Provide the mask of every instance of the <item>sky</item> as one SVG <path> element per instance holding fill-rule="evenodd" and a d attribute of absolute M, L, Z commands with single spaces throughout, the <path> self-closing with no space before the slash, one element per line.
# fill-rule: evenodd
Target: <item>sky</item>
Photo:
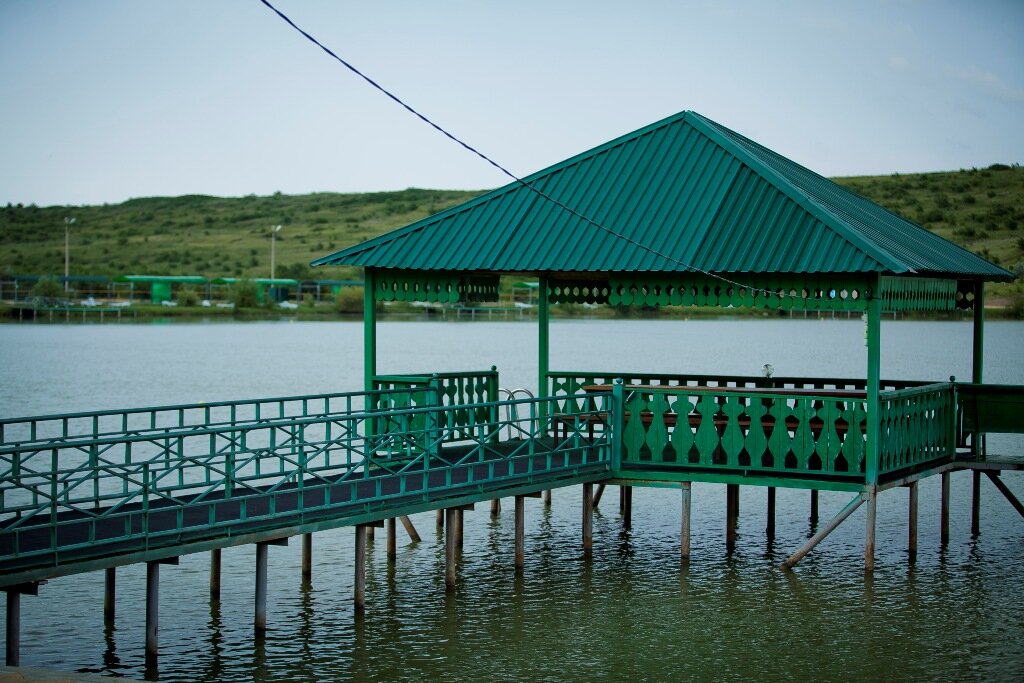
<path fill-rule="evenodd" d="M 350 62 L 437 122 L 521 176 L 525 175 L 682 110 L 694 110 L 826 176 L 919 172 L 1024 162 L 1024 1 L 861 0 L 854 2 L 572 2 L 272 0 L 284 13 Z M 416 119 L 309 43 L 257 0 L 0 0 L 0 204 L 67 205 L 113 203 L 136 197 L 199 194 L 226 196 L 396 190 L 411 187 L 475 189 L 498 187 L 509 179 Z"/>

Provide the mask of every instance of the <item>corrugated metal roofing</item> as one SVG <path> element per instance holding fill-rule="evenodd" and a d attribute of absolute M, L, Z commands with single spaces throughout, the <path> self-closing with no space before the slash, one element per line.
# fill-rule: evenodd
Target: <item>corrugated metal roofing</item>
<path fill-rule="evenodd" d="M 608 229 L 598 227 L 515 182 L 433 216 L 314 261 L 313 265 L 342 264 L 370 267 L 427 270 L 517 272 L 678 272 L 697 270 L 724 273 L 891 273 L 1010 279 L 1013 275 L 760 145 L 694 112 L 682 112 L 533 174 L 524 180 L 539 190 Z"/>

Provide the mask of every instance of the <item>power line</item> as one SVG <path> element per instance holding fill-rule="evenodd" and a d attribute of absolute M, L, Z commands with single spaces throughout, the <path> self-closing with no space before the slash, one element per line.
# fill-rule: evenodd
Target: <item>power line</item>
<path fill-rule="evenodd" d="M 300 27 L 286 15 L 267 0 L 259 0 L 286 23 L 332 58 L 426 124 L 449 139 L 484 161 L 518 184 L 587 223 L 613 236 L 652 254 L 681 266 L 687 270 L 694 271 L 734 286 L 770 294 L 774 292 L 763 288 L 754 287 L 732 280 L 713 272 L 694 266 L 641 243 L 588 217 L 529 183 L 493 159 L 439 125 L 390 91 L 382 86 Z"/>

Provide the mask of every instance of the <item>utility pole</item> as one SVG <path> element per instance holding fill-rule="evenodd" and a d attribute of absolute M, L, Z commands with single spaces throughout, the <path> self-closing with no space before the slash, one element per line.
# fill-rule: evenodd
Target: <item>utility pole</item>
<path fill-rule="evenodd" d="M 282 225 L 272 226 L 271 233 L 271 259 L 270 278 L 275 280 L 275 268 L 276 234 L 282 229 Z"/>
<path fill-rule="evenodd" d="M 69 240 L 70 226 L 75 223 L 76 219 L 75 217 L 64 217 L 65 227 L 65 252 L 64 275 L 64 290 L 66 294 L 69 290 Z"/>

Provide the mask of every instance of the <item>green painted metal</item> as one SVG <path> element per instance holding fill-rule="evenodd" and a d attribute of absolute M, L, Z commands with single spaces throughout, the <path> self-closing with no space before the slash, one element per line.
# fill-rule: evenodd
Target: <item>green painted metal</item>
<path fill-rule="evenodd" d="M 658 471 L 612 470 L 611 478 L 602 483 L 613 485 L 677 488 L 681 482 L 692 482 L 722 484 L 736 484 L 746 486 L 758 486 L 812 490 L 846 491 L 855 492 L 864 490 L 864 483 L 856 481 L 837 481 L 787 476 L 766 476 L 762 473 L 756 473 L 716 471 Z"/>
<path fill-rule="evenodd" d="M 548 280 L 547 276 L 539 277 L 538 319 L 538 395 L 544 399 L 550 395 L 548 391 L 548 384 L 546 379 L 550 364 L 550 320 L 549 313 Z"/>
<path fill-rule="evenodd" d="M 979 384 L 983 382 L 984 352 L 984 288 L 981 283 L 976 283 L 974 287 L 973 327 L 972 344 L 972 383 Z"/>
<path fill-rule="evenodd" d="M 575 481 L 576 475 L 608 475 L 608 432 L 592 430 L 593 415 L 578 414 L 562 422 L 554 435 L 540 415 L 541 398 L 502 402 L 501 406 L 516 405 L 516 419 L 500 418 L 495 402 L 477 403 L 472 407 L 497 418 L 470 433 L 459 425 L 458 406 L 431 406 L 252 421 L 243 424 L 136 432 L 98 438 L 75 438 L 0 447 L 0 558 L 0 583 L 19 571 L 95 559 L 110 554 L 129 554 L 144 559 L 149 552 L 184 543 L 290 528 L 330 517 L 354 517 L 372 510 L 384 517 L 390 508 L 430 502 L 442 507 L 449 497 L 493 498 L 495 491 L 528 483 Z M 382 434 L 366 429 L 382 419 L 390 425 Z M 610 392 L 594 415 L 610 411 Z"/>
<path fill-rule="evenodd" d="M 0 446 L 10 446 L 22 443 L 43 443 L 71 439 L 111 437 L 126 434 L 243 424 L 263 420 L 296 417 L 308 417 L 364 411 L 365 392 L 340 392 L 332 393 L 208 402 L 128 409 L 119 409 L 0 419 Z"/>
<path fill-rule="evenodd" d="M 313 261 L 314 265 L 340 264 L 379 268 L 456 273 L 490 272 L 571 273 L 684 273 L 696 270 L 747 276 L 759 274 L 884 273 L 962 279 L 1013 279 L 1009 272 L 994 265 L 728 129 L 693 112 L 681 112 L 526 177 L 526 183 L 610 229 L 610 233 L 578 217 L 516 182 L 400 229 Z"/>
<path fill-rule="evenodd" d="M 874 296 L 869 302 L 866 318 L 865 341 L 868 350 L 867 385 L 867 414 L 872 418 L 867 421 L 866 446 L 866 481 L 871 486 L 877 485 L 879 472 L 879 449 L 880 427 L 878 420 L 880 404 L 879 400 L 881 387 L 880 376 L 880 362 L 881 342 L 880 337 L 881 315 L 881 299 Z"/>
<path fill-rule="evenodd" d="M 371 269 L 366 270 L 364 277 L 363 327 L 364 365 L 364 391 L 373 391 L 376 372 L 376 319 L 375 298 L 373 293 L 376 288 L 376 273 Z"/>

